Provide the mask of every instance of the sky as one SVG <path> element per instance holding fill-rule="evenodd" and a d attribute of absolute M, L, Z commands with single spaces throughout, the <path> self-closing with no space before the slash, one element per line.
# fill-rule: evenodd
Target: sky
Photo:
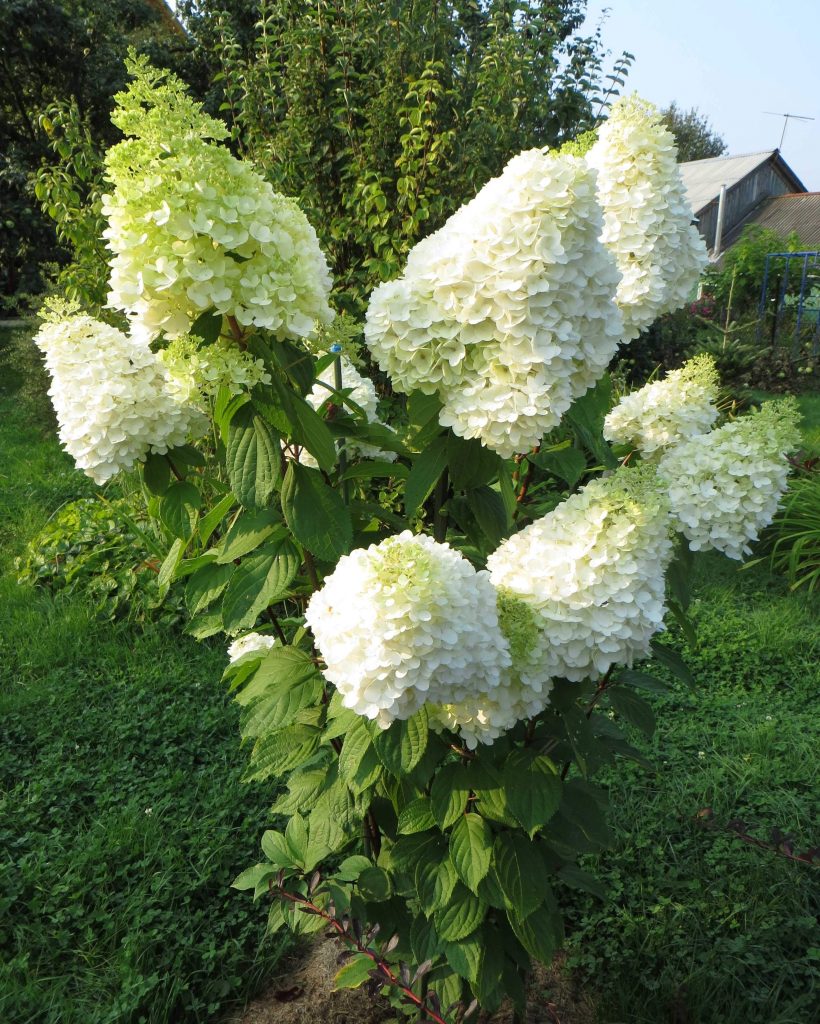
<path fill-rule="evenodd" d="M 609 55 L 606 72 L 623 49 L 636 55 L 624 92 L 636 90 L 645 98 L 663 107 L 674 100 L 681 109 L 697 108 L 728 143 L 727 156 L 778 148 L 785 119 L 765 114 L 764 110 L 816 117 L 816 121 L 789 121 L 781 154 L 809 191 L 820 191 L 820 0 L 619 0 L 601 3 L 590 0 L 585 31 L 591 32 L 607 8 L 602 38 Z"/>

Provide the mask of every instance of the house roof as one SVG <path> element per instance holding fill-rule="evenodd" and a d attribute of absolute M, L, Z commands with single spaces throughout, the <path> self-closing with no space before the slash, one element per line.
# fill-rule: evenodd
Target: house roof
<path fill-rule="evenodd" d="M 801 245 L 807 250 L 820 250 L 820 192 L 807 192 L 769 197 L 760 203 L 725 236 L 723 245 L 724 251 L 733 245 L 739 238 L 744 228 L 751 223 L 777 231 L 782 237 L 796 231 L 800 239 Z"/>
<path fill-rule="evenodd" d="M 804 186 L 781 156 L 779 150 L 775 149 L 729 157 L 719 157 L 681 163 L 679 166 L 690 204 L 696 217 L 710 202 L 719 196 L 722 184 L 730 188 L 769 160 L 776 163 L 779 169 L 790 183 L 790 187 L 796 192 L 805 192 Z"/>

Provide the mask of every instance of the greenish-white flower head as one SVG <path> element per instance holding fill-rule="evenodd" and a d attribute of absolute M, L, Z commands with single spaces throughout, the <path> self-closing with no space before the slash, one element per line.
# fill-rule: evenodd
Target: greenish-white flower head
<path fill-rule="evenodd" d="M 681 307 L 689 298 L 707 261 L 705 245 L 695 226 L 679 170 L 674 137 L 662 122 L 660 112 L 651 104 L 634 95 L 617 100 L 599 131 L 598 140 L 586 155 L 587 163 L 597 171 L 598 197 L 604 211 L 603 242 L 615 256 L 622 278 L 617 290 L 617 301 L 624 315 L 625 340 L 633 339 L 661 315 Z"/>
<path fill-rule="evenodd" d="M 543 637 L 543 670 L 550 676 L 578 680 L 605 673 L 612 665 L 631 665 L 634 659 L 648 655 L 650 638 L 663 627 L 665 609 L 665 572 L 672 555 L 668 502 L 652 471 L 646 469 L 622 470 L 591 482 L 544 517 L 503 542 L 487 561 L 494 586 L 514 595 L 531 608 Z"/>
<path fill-rule="evenodd" d="M 233 395 L 250 390 L 258 384 L 270 384 L 271 380 L 263 361 L 244 351 L 228 340 L 220 340 L 210 345 L 202 345 L 198 339 L 185 335 L 173 341 L 157 355 L 168 374 L 168 389 L 181 401 L 197 403 L 208 397 L 213 397 L 222 386 Z"/>
<path fill-rule="evenodd" d="M 200 313 L 210 309 L 235 317 L 240 325 L 267 328 L 280 338 L 306 336 L 316 323 L 333 319 L 328 303 L 331 278 L 315 232 L 295 202 L 274 192 L 249 162 L 238 160 L 219 142 L 228 135 L 224 124 L 206 115 L 174 75 L 153 69 L 144 57 L 131 57 L 127 64 L 132 80 L 125 91 L 117 94 L 113 121 L 128 138 L 108 151 L 105 170 L 114 190 L 103 198 L 103 211 L 110 223 L 104 234 L 112 252 L 109 302 L 131 316 L 152 338 L 162 331 L 171 338 L 185 334 Z"/>
<path fill-rule="evenodd" d="M 717 403 L 719 380 L 713 358 L 707 355 L 698 355 L 678 370 L 670 371 L 663 380 L 651 382 L 640 389 L 624 396 L 607 416 L 604 425 L 604 435 L 608 440 L 632 446 L 648 456 L 698 434 L 707 433 L 713 426 L 718 416 Z"/>
<path fill-rule="evenodd" d="M 100 484 L 145 458 L 149 452 L 164 452 L 203 432 L 208 423 L 196 408 L 179 399 L 169 384 L 167 373 L 144 339 L 131 337 L 113 327 L 62 305 L 52 310 L 34 340 L 45 356 L 45 365 L 52 379 L 49 391 L 58 420 L 60 440 L 79 468 Z"/>
<path fill-rule="evenodd" d="M 602 219 L 595 191 L 595 176 L 581 158 L 534 149 L 513 157 L 500 176 L 491 181 L 436 232 L 413 247 L 402 278 L 379 286 L 371 295 L 365 331 L 366 344 L 398 390 L 437 393 L 442 402 L 441 423 L 465 438 L 476 438 L 506 457 L 529 449 L 558 423 L 570 405 L 602 376 L 623 333 L 620 314 L 613 300 L 619 277 L 613 258 L 601 244 Z"/>
<path fill-rule="evenodd" d="M 326 664 L 325 675 L 339 690 L 344 705 L 386 727 L 395 719 L 406 719 L 426 704 L 461 704 L 479 691 L 492 692 L 501 687 L 510 659 L 507 643 L 499 628 L 495 594 L 486 572 L 477 572 L 463 556 L 446 545 L 408 531 L 343 557 L 307 606 L 306 619 Z"/>
<path fill-rule="evenodd" d="M 692 550 L 717 550 L 731 558 L 740 560 L 751 551 L 751 544 L 772 520 L 787 486 L 789 467 L 787 454 L 796 449 L 800 442 L 799 409 L 795 398 L 766 402 L 760 410 L 727 423 L 710 433 L 692 438 L 667 452 L 659 463 L 658 472 L 666 487 L 676 524 L 687 539 Z"/>

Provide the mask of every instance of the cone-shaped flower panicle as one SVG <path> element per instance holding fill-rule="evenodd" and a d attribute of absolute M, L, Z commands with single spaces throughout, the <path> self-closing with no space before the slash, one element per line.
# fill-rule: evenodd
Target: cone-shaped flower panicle
<path fill-rule="evenodd" d="M 407 719 L 425 704 L 460 704 L 479 687 L 491 692 L 500 687 L 511 660 L 508 645 L 500 629 L 495 594 L 486 572 L 477 572 L 464 557 L 446 545 L 407 531 L 344 557 L 307 605 L 306 619 L 326 664 L 325 677 L 338 688 L 344 705 L 386 727 L 395 719 Z"/>
<path fill-rule="evenodd" d="M 505 457 L 529 449 L 557 424 L 571 403 L 601 377 L 623 333 L 621 317 L 613 301 L 619 276 L 613 259 L 599 240 L 603 225 L 595 191 L 595 176 L 581 158 L 530 149 L 512 159 L 498 178 L 492 180 L 439 230 L 412 249 L 402 278 L 377 287 L 370 299 L 364 336 L 372 353 L 398 390 L 437 393 L 443 404 L 441 423 L 465 438 L 476 438 Z"/>
<path fill-rule="evenodd" d="M 224 124 L 205 115 L 176 76 L 152 68 L 142 56 L 126 62 L 133 79 L 126 90 L 117 95 L 113 121 L 128 138 L 108 151 L 105 170 L 114 190 L 103 198 L 103 211 L 110 223 L 104 234 L 112 252 L 109 303 L 136 318 L 152 336 L 164 331 L 170 337 L 183 335 L 201 312 L 211 309 L 234 316 L 240 325 L 267 328 L 281 338 L 306 336 L 318 321 L 326 323 L 333 319 L 328 303 L 330 274 L 313 229 L 295 202 L 274 192 L 249 162 L 237 160 L 219 141 L 228 136 Z"/>
<path fill-rule="evenodd" d="M 692 223 L 693 215 L 679 171 L 674 137 L 662 123 L 658 109 L 635 95 L 617 100 L 599 131 L 599 138 L 585 158 L 598 172 L 598 196 L 604 211 L 603 241 L 616 258 L 622 277 L 616 296 L 624 315 L 625 340 L 632 340 L 659 316 L 683 306 L 696 285 L 707 259 L 705 245 Z"/>
<path fill-rule="evenodd" d="M 786 455 L 797 448 L 800 439 L 798 406 L 793 398 L 764 403 L 760 410 L 727 423 L 712 432 L 685 441 L 665 454 L 659 464 L 658 471 L 667 488 L 674 520 L 693 550 L 717 550 L 731 558 L 740 560 L 751 551 L 751 544 L 772 520 L 787 486 L 789 467 Z"/>
<path fill-rule="evenodd" d="M 686 363 L 682 368 L 672 371 L 662 380 L 651 382 L 640 389 L 624 396 L 605 418 L 604 435 L 610 441 L 629 445 L 648 455 L 710 430 L 718 417 L 716 404 L 719 387 L 719 380 L 713 359 L 706 355 L 700 355 Z"/>
<path fill-rule="evenodd" d="M 45 322 L 35 338 L 52 379 L 49 391 L 57 416 L 60 440 L 79 468 L 99 484 L 144 459 L 150 451 L 162 453 L 185 442 L 190 434 L 200 434 L 208 423 L 196 408 L 177 401 L 168 387 L 167 372 L 143 339 L 131 338 L 115 328 L 91 317 L 63 311 Z"/>
<path fill-rule="evenodd" d="M 504 541 L 488 560 L 492 582 L 530 606 L 544 634 L 544 671 L 551 676 L 577 680 L 605 673 L 612 665 L 631 665 L 634 659 L 648 655 L 650 638 L 662 628 L 665 611 L 665 572 L 672 555 L 668 502 L 649 469 L 621 470 L 609 477 L 594 480 L 541 519 Z"/>
<path fill-rule="evenodd" d="M 358 409 L 363 413 L 369 423 L 381 424 L 378 414 L 378 396 L 372 380 L 362 375 L 347 357 L 341 355 L 342 388 L 350 402 L 355 406 L 356 411 L 347 407 L 346 411 L 354 415 Z M 323 370 L 306 400 L 317 410 L 327 401 L 342 403 L 333 397 L 335 386 L 335 364 L 332 363 Z M 351 436 L 346 442 L 346 449 L 349 456 L 394 462 L 397 457 L 394 452 L 386 451 Z M 307 450 L 303 449 L 300 455 L 300 463 L 315 467 L 317 463 Z"/>

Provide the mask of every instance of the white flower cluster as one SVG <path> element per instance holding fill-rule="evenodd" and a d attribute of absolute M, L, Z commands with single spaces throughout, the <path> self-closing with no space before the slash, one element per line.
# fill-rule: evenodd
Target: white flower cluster
<path fill-rule="evenodd" d="M 362 375 L 348 358 L 341 356 L 342 390 L 347 392 L 347 397 L 365 416 L 368 423 L 382 424 L 378 414 L 378 396 L 373 381 Z M 335 388 L 335 363 L 331 363 L 319 376 L 316 383 L 306 399 L 317 411 L 327 400 L 333 401 L 333 392 Z M 397 457 L 396 453 L 384 450 L 353 437 L 346 440 L 346 450 L 350 456 L 393 462 Z M 317 466 L 315 459 L 304 449 L 300 456 L 300 460 L 304 465 Z"/>
<path fill-rule="evenodd" d="M 633 340 L 660 315 L 675 310 L 686 302 L 708 260 L 704 243 L 692 222 L 693 216 L 679 172 L 674 137 L 662 123 L 657 108 L 635 96 L 618 99 L 600 130 L 598 140 L 585 157 L 598 174 L 598 197 L 604 211 L 603 243 L 614 253 L 623 278 L 617 288 L 617 301 L 624 314 L 625 340 Z"/>
<path fill-rule="evenodd" d="M 162 331 L 172 338 L 186 333 L 200 312 L 211 309 L 234 316 L 240 325 L 267 328 L 281 338 L 309 335 L 316 321 L 328 323 L 333 317 L 328 304 L 331 277 L 314 231 L 295 202 L 276 193 L 249 163 L 235 159 L 227 149 L 213 142 L 227 137 L 225 125 L 205 115 L 176 76 L 151 69 L 143 57 L 128 63 L 133 79 L 126 91 L 119 94 L 112 120 L 129 138 L 110 149 L 106 157 L 107 175 L 114 187 L 112 194 L 103 196 L 103 212 L 110 222 L 104 233 L 112 253 L 109 303 L 133 316 L 153 337 Z"/>
<path fill-rule="evenodd" d="M 201 433 L 207 423 L 195 408 L 177 401 L 169 388 L 165 370 L 147 344 L 86 315 L 64 314 L 44 323 L 34 340 L 44 354 L 46 367 L 53 380 L 49 391 L 57 416 L 61 441 L 80 469 L 100 484 L 145 458 L 150 451 L 162 453 L 186 442 L 189 435 Z"/>
<path fill-rule="evenodd" d="M 665 611 L 665 572 L 673 553 L 667 501 L 648 470 L 620 470 L 611 476 L 594 480 L 547 515 L 503 542 L 487 561 L 492 581 L 531 607 L 545 638 L 543 670 L 549 675 L 577 681 L 606 672 L 612 665 L 631 665 L 634 658 L 648 655 L 650 638 L 662 628 Z"/>
<path fill-rule="evenodd" d="M 198 402 L 205 396 L 213 396 L 221 387 L 225 387 L 233 395 L 250 390 L 258 383 L 269 385 L 272 379 L 265 369 L 264 362 L 228 341 L 219 341 L 210 345 L 200 345 L 196 339 L 186 335 L 171 342 L 167 348 L 158 353 L 158 357 L 168 373 L 168 388 L 178 401 L 189 402 Z"/>
<path fill-rule="evenodd" d="M 278 642 L 275 637 L 254 632 L 250 632 L 233 641 L 229 646 L 227 650 L 230 663 L 235 664 L 243 658 L 251 656 L 262 656 L 275 646 Z"/>
<path fill-rule="evenodd" d="M 503 688 L 511 662 L 509 646 L 500 629 L 495 593 L 486 572 L 477 572 L 465 558 L 445 544 L 407 531 L 341 558 L 336 568 L 307 604 L 306 619 L 326 664 L 325 677 L 338 688 L 344 705 L 386 727 L 394 720 L 408 718 L 424 705 L 460 705 L 483 708 L 485 694 L 495 699 Z M 471 735 L 483 726 L 478 722 Z"/>
<path fill-rule="evenodd" d="M 787 485 L 789 465 L 785 455 L 799 445 L 799 412 L 795 399 L 766 402 L 758 412 L 734 420 L 709 433 L 685 441 L 665 454 L 657 470 L 667 488 L 674 519 L 693 550 L 717 550 L 731 558 L 740 560 L 751 551 L 750 545 L 772 520 Z"/>
<path fill-rule="evenodd" d="M 720 386 L 714 361 L 709 355 L 700 355 L 689 361 L 682 367 L 667 374 L 663 380 L 649 383 L 640 389 L 624 396 L 605 418 L 603 436 L 610 441 L 629 445 L 648 455 L 710 430 L 718 417 L 716 403 Z"/>
<path fill-rule="evenodd" d="M 532 150 L 513 157 L 501 175 L 490 182 L 439 230 L 412 249 L 402 278 L 378 287 L 371 296 L 365 331 L 367 345 L 399 390 L 438 393 L 443 405 L 440 421 L 462 437 L 481 439 L 485 445 L 506 457 L 536 445 L 546 431 L 554 427 L 572 403 L 601 377 L 623 334 L 621 317 L 613 301 L 619 276 L 613 259 L 599 240 L 602 227 L 593 174 L 581 158 Z"/>

